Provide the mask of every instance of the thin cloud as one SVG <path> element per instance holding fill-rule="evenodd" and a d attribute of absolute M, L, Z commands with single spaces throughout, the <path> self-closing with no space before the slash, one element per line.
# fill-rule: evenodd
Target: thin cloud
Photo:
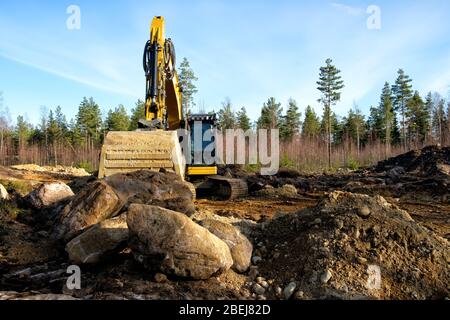
<path fill-rule="evenodd" d="M 118 90 L 117 88 L 105 85 L 91 81 L 85 79 L 68 73 L 66 73 L 53 69 L 34 63 L 16 58 L 8 55 L 4 53 L 0 52 L 0 57 L 4 58 L 9 60 L 47 73 L 62 78 L 82 84 L 90 87 L 104 91 L 117 93 L 133 97 L 137 97 L 136 93 L 130 91 L 124 90 Z"/>
<path fill-rule="evenodd" d="M 364 10 L 362 8 L 358 7 L 351 6 L 340 3 L 332 3 L 331 5 L 338 10 L 352 16 L 359 16 L 364 14 Z"/>

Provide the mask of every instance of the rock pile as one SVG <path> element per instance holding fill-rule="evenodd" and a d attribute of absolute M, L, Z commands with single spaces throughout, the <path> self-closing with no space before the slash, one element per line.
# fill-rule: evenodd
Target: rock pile
<path fill-rule="evenodd" d="M 127 174 L 119 174 L 91 182 L 77 194 L 71 200 L 60 212 L 53 229 L 53 237 L 64 243 L 71 262 L 78 264 L 95 264 L 105 260 L 109 256 L 127 247 L 131 250 L 136 260 L 152 272 L 159 272 L 169 276 L 196 279 L 206 279 L 222 273 L 232 267 L 239 272 L 245 272 L 249 267 L 253 248 L 249 240 L 231 225 L 219 221 L 205 220 L 199 225 L 189 217 L 196 211 L 193 203 L 195 192 L 193 186 L 171 173 L 162 173 L 144 170 Z"/>
<path fill-rule="evenodd" d="M 332 192 L 315 208 L 307 209 L 293 215 L 286 215 L 266 223 L 265 227 L 258 240 L 265 244 L 261 262 L 258 266 L 260 274 L 268 279 L 278 279 L 274 286 L 284 288 L 291 283 L 295 283 L 298 295 L 288 290 L 289 296 L 305 298 L 370 299 L 425 299 L 444 298 L 449 296 L 450 273 L 448 266 L 450 259 L 450 245 L 447 241 L 413 221 L 408 213 L 389 203 L 383 198 L 343 192 Z"/>
<path fill-rule="evenodd" d="M 450 147 L 429 146 L 420 150 L 416 150 L 382 161 L 375 166 L 375 171 L 380 172 L 388 171 L 396 168 L 396 170 L 403 170 L 404 172 L 416 174 L 420 176 L 427 177 L 438 175 L 443 175 L 448 177 L 450 173 Z"/>

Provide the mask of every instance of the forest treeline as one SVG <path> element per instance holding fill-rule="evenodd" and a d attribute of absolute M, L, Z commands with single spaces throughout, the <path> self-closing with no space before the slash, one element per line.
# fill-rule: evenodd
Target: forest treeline
<path fill-rule="evenodd" d="M 252 123 L 245 107 L 235 109 L 231 101 L 227 98 L 217 110 L 219 129 L 279 129 L 282 142 L 282 164 L 311 170 L 344 166 L 351 167 L 370 164 L 395 154 L 430 144 L 450 145 L 450 103 L 437 93 L 429 92 L 423 95 L 413 88 L 413 81 L 401 68 L 392 83 L 386 82 L 380 89 L 379 101 L 371 107 L 368 115 L 364 115 L 356 104 L 350 107 L 346 116 L 338 116 L 332 109 L 340 100 L 345 84 L 338 69 L 331 59 L 327 59 L 324 66 L 320 68 L 317 88 L 321 95 L 318 101 L 322 108 L 322 114 L 317 114 L 312 106 L 301 108 L 293 98 L 284 106 L 272 96 L 262 105 L 259 118 Z M 138 120 L 144 117 L 145 103 L 139 99 L 131 109 L 131 113 L 123 104 L 111 109 L 106 114 L 102 114 L 102 109 L 93 98 L 83 98 L 78 107 L 78 111 L 74 119 L 68 119 L 59 106 L 41 111 L 42 115 L 39 124 L 30 124 L 21 114 L 13 123 L 0 93 L 0 164 L 34 163 L 42 165 L 55 165 L 60 164 L 78 166 L 93 170 L 98 166 L 98 155 L 105 133 L 109 131 L 131 131 L 137 129 Z M 195 107 L 194 100 L 197 90 L 195 85 L 196 77 L 185 58 L 180 66 L 180 81 L 184 89 L 183 109 L 188 113 Z"/>

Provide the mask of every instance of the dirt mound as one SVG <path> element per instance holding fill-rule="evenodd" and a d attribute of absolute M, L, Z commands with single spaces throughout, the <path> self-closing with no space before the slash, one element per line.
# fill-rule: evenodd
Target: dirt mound
<path fill-rule="evenodd" d="M 437 146 L 430 146 L 419 150 L 415 150 L 381 162 L 375 167 L 375 172 L 382 172 L 391 170 L 397 167 L 401 167 L 405 169 L 406 172 L 417 174 L 421 176 L 449 175 L 450 161 L 450 147 L 446 147 L 442 148 Z"/>
<path fill-rule="evenodd" d="M 450 272 L 448 268 L 450 247 L 447 241 L 413 221 L 407 212 L 386 202 L 385 198 L 341 192 L 334 192 L 324 199 L 318 206 L 272 220 L 266 224 L 257 240 L 265 246 L 260 251 L 262 259 L 259 265 L 259 274 L 273 284 L 268 293 L 268 297 L 279 297 L 282 289 L 289 285 L 296 288 L 294 297 L 301 299 L 423 299 L 444 298 L 449 296 Z"/>
<path fill-rule="evenodd" d="M 36 172 L 53 173 L 73 176 L 76 177 L 82 177 L 91 175 L 85 170 L 86 169 L 64 166 L 44 166 L 44 167 L 34 164 L 24 164 L 26 165 L 21 165 L 11 166 L 12 169 L 26 171 Z"/>

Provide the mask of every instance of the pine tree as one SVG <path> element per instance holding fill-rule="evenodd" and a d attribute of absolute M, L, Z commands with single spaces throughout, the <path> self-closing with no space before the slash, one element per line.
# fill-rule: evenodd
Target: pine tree
<path fill-rule="evenodd" d="M 438 95 L 436 95 L 434 99 L 433 118 L 432 122 L 434 134 L 439 144 L 442 145 L 444 144 L 444 139 L 446 116 L 444 108 L 445 108 L 445 101 Z"/>
<path fill-rule="evenodd" d="M 130 124 L 129 129 L 130 131 L 134 131 L 138 129 L 138 122 L 143 119 L 145 119 L 145 102 L 139 99 L 135 104 L 135 106 L 131 111 Z"/>
<path fill-rule="evenodd" d="M 125 108 L 123 105 L 119 105 L 114 111 L 110 110 L 108 114 L 105 122 L 105 126 L 108 131 L 128 131 L 130 127 L 130 117 L 129 117 Z"/>
<path fill-rule="evenodd" d="M 379 129 L 384 131 L 382 135 L 379 131 L 379 136 L 385 144 L 385 154 L 387 157 L 390 153 L 392 142 L 393 129 L 394 123 L 395 113 L 392 100 L 392 92 L 390 84 L 386 82 L 382 90 L 380 101 L 378 109 L 379 121 L 382 123 L 379 123 L 380 127 Z"/>
<path fill-rule="evenodd" d="M 319 101 L 324 107 L 323 120 L 325 124 L 325 129 L 328 153 L 328 164 L 331 169 L 331 155 L 332 133 L 332 113 L 331 108 L 340 100 L 341 96 L 341 91 L 344 87 L 344 83 L 340 75 L 340 70 L 335 67 L 332 63 L 332 59 L 326 59 L 326 66 L 320 68 L 319 81 L 317 82 L 318 88 L 322 95 Z"/>
<path fill-rule="evenodd" d="M 99 143 L 101 138 L 102 120 L 100 108 L 91 96 L 88 100 L 85 96 L 80 104 L 78 113 L 76 117 L 77 124 L 81 131 L 81 134 L 86 137 L 88 136 L 98 143 Z"/>
<path fill-rule="evenodd" d="M 250 119 L 247 114 L 246 108 L 242 106 L 241 110 L 236 113 L 237 127 L 245 131 L 247 131 L 252 128 L 251 127 Z"/>
<path fill-rule="evenodd" d="M 275 98 L 272 97 L 268 99 L 267 103 L 264 103 L 261 112 L 261 114 L 257 122 L 258 129 L 279 129 L 282 122 L 282 110 L 281 103 L 276 102 Z"/>
<path fill-rule="evenodd" d="M 428 131 L 426 134 L 426 140 L 427 142 L 431 141 L 433 133 L 432 123 L 433 105 L 433 97 L 431 92 L 430 91 L 427 95 L 425 100 L 424 111 L 427 115 L 428 125 Z"/>
<path fill-rule="evenodd" d="M 186 119 L 188 114 L 190 113 L 190 109 L 195 106 L 194 100 L 194 96 L 198 91 L 195 82 L 199 80 L 195 75 L 193 70 L 190 66 L 190 64 L 186 57 L 184 58 L 180 65 L 179 70 L 179 83 L 182 89 L 182 102 L 183 112 Z"/>
<path fill-rule="evenodd" d="M 428 114 L 425 109 L 425 103 L 421 97 L 418 91 L 415 91 L 414 95 L 408 102 L 408 110 L 407 115 L 409 120 L 408 124 L 408 128 L 409 141 L 414 142 L 415 144 L 419 143 L 424 144 L 429 127 Z"/>
<path fill-rule="evenodd" d="M 222 107 L 218 113 L 218 126 L 220 130 L 233 129 L 236 127 L 236 117 L 234 112 L 233 111 L 231 102 L 228 98 L 222 103 Z"/>
<path fill-rule="evenodd" d="M 379 108 L 371 107 L 370 110 L 370 114 L 367 122 L 367 126 L 369 130 L 369 136 L 371 141 L 382 140 L 386 139 L 385 138 L 385 131 L 383 128 L 383 118 Z"/>
<path fill-rule="evenodd" d="M 55 119 L 58 126 L 63 136 L 66 136 L 68 132 L 68 125 L 66 117 L 63 113 L 61 108 L 62 107 L 58 106 L 57 107 L 55 110 Z"/>
<path fill-rule="evenodd" d="M 352 109 L 349 110 L 348 115 L 344 120 L 344 126 L 345 130 L 352 139 L 352 140 L 356 142 L 358 153 L 360 153 L 362 140 L 366 133 L 366 123 L 365 118 L 362 114 L 359 108 L 355 105 Z"/>
<path fill-rule="evenodd" d="M 292 139 L 295 135 L 299 133 L 301 126 L 301 114 L 297 105 L 297 102 L 293 99 L 289 99 L 288 104 L 288 108 L 286 112 L 286 115 L 282 118 L 282 122 L 280 130 L 280 136 L 283 140 L 287 141 Z"/>
<path fill-rule="evenodd" d="M 73 149 L 76 145 L 77 146 L 81 145 L 82 141 L 82 135 L 81 130 L 77 123 L 74 119 L 71 119 L 70 123 L 69 124 L 69 129 L 68 138 L 69 142 Z"/>
<path fill-rule="evenodd" d="M 14 134 L 14 139 L 15 145 L 18 150 L 22 150 L 26 145 L 31 136 L 32 132 L 32 128 L 30 124 L 25 121 L 23 115 L 22 117 L 21 115 L 17 117 L 17 123 L 15 127 Z"/>
<path fill-rule="evenodd" d="M 402 145 L 405 152 L 407 148 L 407 104 L 408 100 L 412 97 L 412 86 L 411 84 L 412 80 L 402 69 L 398 69 L 398 76 L 395 83 L 392 88 L 392 91 L 394 96 L 394 100 L 393 102 L 395 110 L 399 112 L 402 120 L 401 123 Z"/>
<path fill-rule="evenodd" d="M 314 138 L 318 136 L 320 132 L 320 121 L 318 117 L 311 106 L 308 105 L 305 111 L 305 115 L 302 128 L 302 136 L 305 138 L 310 138 L 308 139 Z"/>

